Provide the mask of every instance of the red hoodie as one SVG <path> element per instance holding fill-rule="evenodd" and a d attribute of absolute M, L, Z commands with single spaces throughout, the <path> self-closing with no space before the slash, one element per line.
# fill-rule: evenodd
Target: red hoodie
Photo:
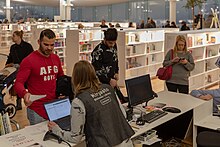
<path fill-rule="evenodd" d="M 16 91 L 20 97 L 24 97 L 24 96 L 27 92 L 24 86 L 25 82 L 26 83 L 28 88 L 28 92 L 34 95 L 46 95 L 46 97 L 35 101 L 27 108 L 29 108 L 33 110 L 42 117 L 46 119 L 48 119 L 46 112 L 43 105 L 46 102 L 48 102 L 56 98 L 55 92 L 56 88 L 56 81 L 57 77 L 64 75 L 59 57 L 58 56 L 54 54 L 50 54 L 48 58 L 42 55 L 37 51 L 35 51 L 32 53 L 23 60 L 20 65 L 20 68 L 16 77 L 16 79 L 14 87 Z"/>

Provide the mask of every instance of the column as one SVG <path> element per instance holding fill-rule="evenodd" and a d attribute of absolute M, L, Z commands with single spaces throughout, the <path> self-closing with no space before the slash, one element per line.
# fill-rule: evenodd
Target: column
<path fill-rule="evenodd" d="M 60 18 L 61 20 L 65 20 L 65 9 L 64 0 L 60 0 Z"/>
<path fill-rule="evenodd" d="M 67 0 L 66 9 L 66 20 L 71 20 L 71 7 L 74 5 L 72 5 L 70 0 Z"/>
<path fill-rule="evenodd" d="M 6 18 L 7 18 L 9 22 L 11 22 L 10 9 L 11 9 L 10 4 L 10 0 L 6 0 L 6 8 L 5 6 L 6 14 Z"/>
<path fill-rule="evenodd" d="M 176 0 L 170 0 L 170 10 L 169 19 L 171 23 L 173 21 L 176 22 Z"/>

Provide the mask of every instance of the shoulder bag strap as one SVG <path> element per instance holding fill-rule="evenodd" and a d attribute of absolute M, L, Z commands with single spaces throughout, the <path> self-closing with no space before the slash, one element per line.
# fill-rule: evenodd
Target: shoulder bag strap
<path fill-rule="evenodd" d="M 171 49 L 171 59 L 173 59 L 173 49 Z"/>

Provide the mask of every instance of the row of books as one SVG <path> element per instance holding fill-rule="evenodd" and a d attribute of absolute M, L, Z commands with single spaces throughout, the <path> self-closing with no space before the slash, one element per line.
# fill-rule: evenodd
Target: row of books
<path fill-rule="evenodd" d="M 200 36 L 194 38 L 194 45 L 193 43 L 193 39 L 190 35 L 188 38 L 188 47 L 196 46 L 201 45 L 208 44 L 212 44 L 216 43 L 216 37 L 214 36 L 210 36 L 210 38 L 207 34 L 207 39 L 204 38 Z"/>
<path fill-rule="evenodd" d="M 157 49 L 155 44 L 151 43 L 153 44 L 148 44 L 147 46 L 143 45 L 129 45 L 126 47 L 127 51 L 127 56 L 132 56 L 138 54 L 145 54 L 145 52 L 149 53 L 153 52 L 157 50 L 158 51 L 163 49 L 157 48 L 159 49 Z"/>
<path fill-rule="evenodd" d="M 0 112 L 0 135 L 8 134 L 8 133 L 12 132 L 12 129 L 9 116 L 8 117 L 8 113 L 4 113 L 3 116 Z"/>

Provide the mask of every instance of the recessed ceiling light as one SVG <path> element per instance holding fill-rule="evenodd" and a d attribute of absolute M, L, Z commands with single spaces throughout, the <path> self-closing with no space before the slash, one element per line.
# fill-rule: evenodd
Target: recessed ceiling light
<path fill-rule="evenodd" d="M 12 1 L 23 2 L 29 2 L 26 0 L 14 0 Z"/>

